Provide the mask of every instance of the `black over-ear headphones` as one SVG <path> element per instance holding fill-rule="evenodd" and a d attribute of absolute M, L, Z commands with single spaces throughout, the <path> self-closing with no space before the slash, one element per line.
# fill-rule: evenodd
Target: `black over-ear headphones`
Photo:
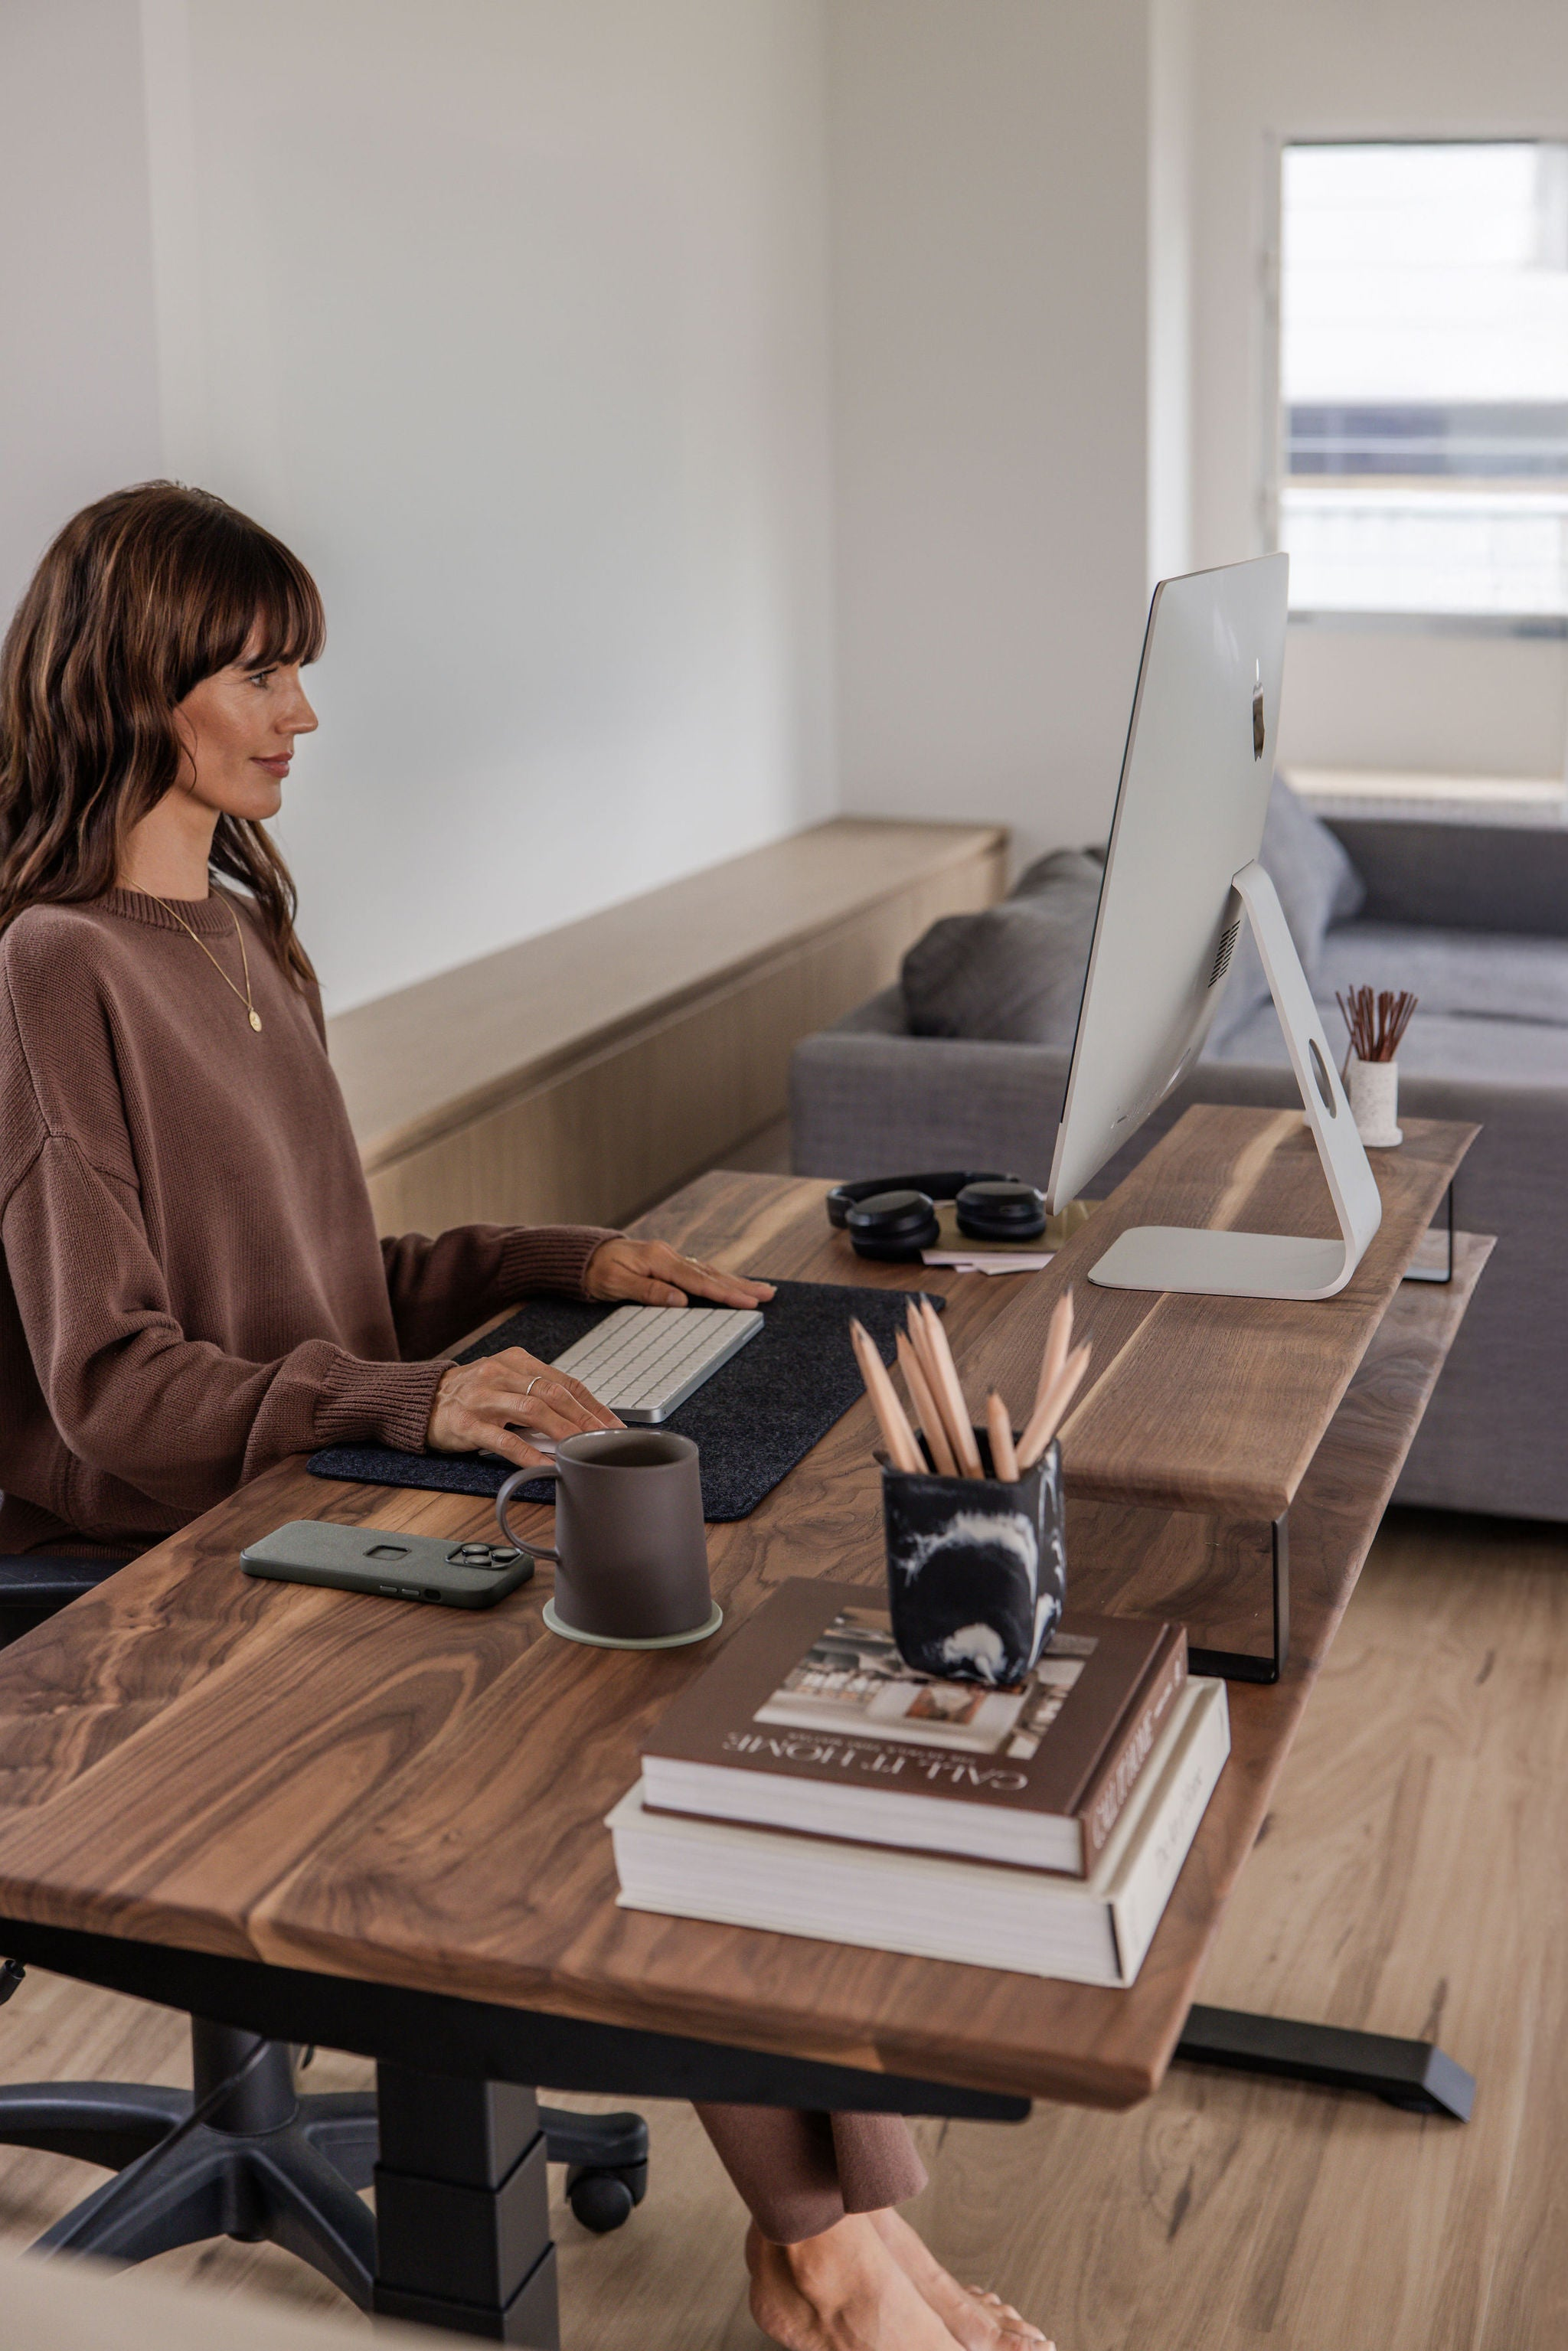
<path fill-rule="evenodd" d="M 1021 1179 L 998 1172 L 956 1170 L 868 1179 L 838 1186 L 826 1196 L 830 1224 L 846 1229 L 857 1254 L 882 1261 L 915 1261 L 940 1238 L 935 1203 L 954 1200 L 960 1231 L 974 1241 L 1018 1241 L 1030 1239 L 1045 1230 L 1047 1207 L 1042 1193 Z"/>

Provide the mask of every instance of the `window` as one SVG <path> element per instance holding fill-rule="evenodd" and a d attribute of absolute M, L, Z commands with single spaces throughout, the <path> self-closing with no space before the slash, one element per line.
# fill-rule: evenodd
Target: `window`
<path fill-rule="evenodd" d="M 1291 553 L 1291 608 L 1299 612 L 1478 616 L 1517 622 L 1568 617 L 1568 145 L 1542 141 L 1288 145 L 1282 157 L 1280 381 L 1282 410 L 1278 541 Z"/>

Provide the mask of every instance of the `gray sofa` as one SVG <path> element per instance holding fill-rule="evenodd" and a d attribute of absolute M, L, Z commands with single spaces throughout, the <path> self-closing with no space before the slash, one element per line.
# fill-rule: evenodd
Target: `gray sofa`
<path fill-rule="evenodd" d="M 1319 940 L 1297 938 L 1331 1040 L 1343 1035 L 1333 992 L 1357 984 L 1415 988 L 1422 1004 L 1400 1052 L 1402 1113 L 1476 1122 L 1482 1128 L 1456 1184 L 1456 1222 L 1498 1239 L 1396 1491 L 1401 1501 L 1502 1515 L 1568 1521 L 1568 1229 L 1563 1212 L 1568 1149 L 1568 831 L 1359 820 L 1333 826 L 1359 878 L 1354 916 L 1329 920 Z M 791 1088 L 792 1155 L 798 1173 L 848 1178 L 928 1166 L 995 1165 L 1045 1181 L 1065 1083 L 1071 1027 L 1049 1043 L 910 1033 L 903 988 L 894 987 L 795 1050 Z M 1227 987 L 1242 995 L 1228 1023 L 1224 1007 L 1202 1061 L 1096 1182 L 1103 1195 L 1192 1101 L 1276 1105 L 1298 1100 L 1272 1006 L 1249 999 L 1248 977 L 1234 971 Z M 1087 946 L 1061 933 L 1060 953 L 1082 956 Z M 996 911 L 1001 923 L 1024 921 L 1012 905 Z"/>

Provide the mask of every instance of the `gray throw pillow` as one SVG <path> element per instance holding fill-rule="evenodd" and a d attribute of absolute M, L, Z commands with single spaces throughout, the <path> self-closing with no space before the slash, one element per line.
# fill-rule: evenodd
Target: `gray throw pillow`
<path fill-rule="evenodd" d="M 908 1030 L 913 1034 L 1070 1046 L 1074 1034 L 1103 869 L 1103 851 L 1055 851 L 1029 867 L 1008 899 L 980 913 L 940 919 L 904 956 L 901 977 Z"/>
<path fill-rule="evenodd" d="M 1028 868 L 1007 900 L 981 913 L 943 918 L 905 955 L 901 976 L 906 1025 L 910 1034 L 1027 1042 L 1070 1048 L 1074 1035 L 1103 868 L 1103 850 L 1054 851 Z M 1353 919 L 1364 901 L 1364 887 L 1342 843 L 1276 774 L 1272 786 L 1260 860 L 1271 876 L 1310 983 L 1315 978 L 1325 935 L 1331 926 Z M 1216 1045 L 1250 1019 L 1270 996 L 1260 959 L 1248 930 L 1236 952 L 1212 1035 Z"/>
<path fill-rule="evenodd" d="M 1340 841 L 1276 773 L 1273 781 L 1259 861 L 1272 880 L 1310 986 L 1314 984 L 1328 929 L 1354 918 L 1366 900 L 1364 884 Z M 1238 944 L 1210 1038 L 1216 1046 L 1252 1019 L 1270 996 L 1260 957 L 1248 925 Z"/>

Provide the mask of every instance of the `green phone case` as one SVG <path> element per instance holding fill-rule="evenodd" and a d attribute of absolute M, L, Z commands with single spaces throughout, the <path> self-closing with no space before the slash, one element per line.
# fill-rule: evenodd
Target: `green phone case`
<path fill-rule="evenodd" d="M 239 1557 L 247 1574 L 276 1580 L 299 1582 L 404 1600 L 476 1609 L 487 1607 L 533 1577 L 535 1561 L 528 1551 L 476 1543 L 464 1544 L 368 1527 L 350 1527 L 325 1521 L 291 1521 L 243 1550 Z"/>

